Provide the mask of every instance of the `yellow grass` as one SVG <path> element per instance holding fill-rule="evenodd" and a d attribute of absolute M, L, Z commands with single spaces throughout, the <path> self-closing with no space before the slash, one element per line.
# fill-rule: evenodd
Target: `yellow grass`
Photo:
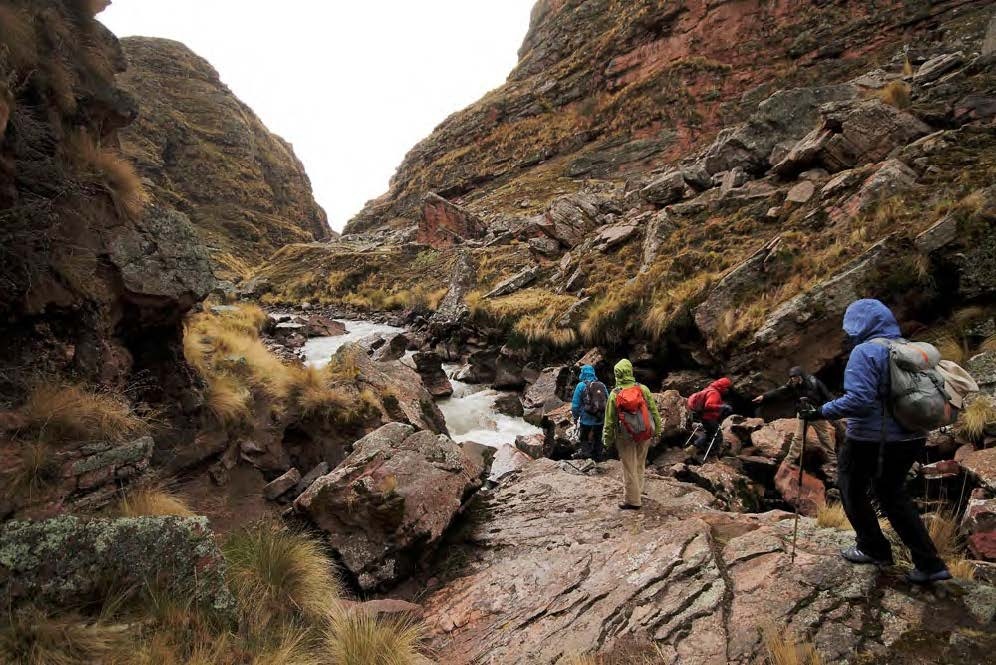
<path fill-rule="evenodd" d="M 61 469 L 52 449 L 44 443 L 23 443 L 18 453 L 18 458 L 14 468 L 0 479 L 3 485 L 3 494 L 9 498 L 32 499 L 39 493 L 58 482 Z"/>
<path fill-rule="evenodd" d="M 252 398 L 250 391 L 240 383 L 236 377 L 226 374 L 216 374 L 206 376 L 207 388 L 205 392 L 205 403 L 208 410 L 217 423 L 229 427 L 251 422 L 252 418 L 251 402 Z"/>
<path fill-rule="evenodd" d="M 818 508 L 817 517 L 817 525 L 822 528 L 831 528 L 847 530 L 852 529 L 842 505 L 838 503 L 829 503 Z"/>
<path fill-rule="evenodd" d="M 176 516 L 187 517 L 195 515 L 192 510 L 182 498 L 164 489 L 141 488 L 128 491 L 118 504 L 118 512 L 125 517 L 158 516 Z"/>
<path fill-rule="evenodd" d="M 940 353 L 943 359 L 951 361 L 959 364 L 963 364 L 965 360 L 965 349 L 962 343 L 958 340 L 951 336 L 946 335 L 933 342 Z"/>
<path fill-rule="evenodd" d="M 14 611 L 4 607 L 4 621 L 0 622 L 0 662 L 21 665 L 79 665 L 83 663 L 106 663 L 110 657 L 127 649 L 126 634 L 115 627 L 89 622 L 76 615 L 53 617 L 36 609 L 31 608 Z"/>
<path fill-rule="evenodd" d="M 98 182 L 106 189 L 111 198 L 120 217 L 132 220 L 138 219 L 144 210 L 149 198 L 140 177 L 132 164 L 111 148 L 103 147 L 85 132 L 80 132 L 69 137 L 66 142 L 69 158 L 81 174 Z"/>
<path fill-rule="evenodd" d="M 784 628 L 780 629 L 769 623 L 761 627 L 762 643 L 765 656 L 764 665 L 822 665 L 824 661 L 812 643 L 801 642 Z"/>
<path fill-rule="evenodd" d="M 670 287 L 665 287 L 657 290 L 653 295 L 650 309 L 643 322 L 643 329 L 656 339 L 660 338 L 683 316 L 689 312 L 691 304 L 698 298 L 712 285 L 713 275 L 707 272 L 702 272 L 689 279 Z"/>
<path fill-rule="evenodd" d="M 909 109 L 912 103 L 910 96 L 911 91 L 909 85 L 900 81 L 892 81 L 876 92 L 876 96 L 883 102 L 899 109 Z"/>
<path fill-rule="evenodd" d="M 54 443 L 70 443 L 100 441 L 120 442 L 136 436 L 146 430 L 147 424 L 133 412 L 124 397 L 81 385 L 62 384 L 39 380 L 30 389 L 27 399 L 19 411 L 27 420 L 29 432 L 42 440 Z"/>
<path fill-rule="evenodd" d="M 328 616 L 336 609 L 342 590 L 332 564 L 316 540 L 273 524 L 261 523 L 235 533 L 222 546 L 227 563 L 230 584 L 240 603 L 241 610 L 255 626 L 264 626 L 276 619 L 289 620 L 296 617 L 312 621 Z"/>
<path fill-rule="evenodd" d="M 970 581 L 975 579 L 977 568 L 976 564 L 968 559 L 960 558 L 956 558 L 947 562 L 949 570 L 954 578 Z"/>
<path fill-rule="evenodd" d="M 996 351 L 996 334 L 989 337 L 981 344 L 980 349 L 982 351 Z"/>
<path fill-rule="evenodd" d="M 996 403 L 986 396 L 982 395 L 973 400 L 960 414 L 957 426 L 959 433 L 970 440 L 977 441 L 983 437 L 987 427 L 996 424 Z"/>
<path fill-rule="evenodd" d="M 923 516 L 929 535 L 935 546 L 939 555 L 946 563 L 952 575 L 957 578 L 971 580 L 975 574 L 975 566 L 964 558 L 962 539 L 960 535 L 957 516 L 946 510 L 929 513 Z M 913 565 L 909 552 L 898 536 L 885 519 L 881 519 L 880 524 L 884 533 L 893 545 L 893 551 L 898 562 L 908 567 Z"/>
<path fill-rule="evenodd" d="M 335 665 L 414 665 L 419 657 L 419 645 L 422 638 L 422 630 L 419 624 L 412 621 L 383 620 L 362 611 L 341 611 L 332 614 L 326 633 L 327 654 Z"/>

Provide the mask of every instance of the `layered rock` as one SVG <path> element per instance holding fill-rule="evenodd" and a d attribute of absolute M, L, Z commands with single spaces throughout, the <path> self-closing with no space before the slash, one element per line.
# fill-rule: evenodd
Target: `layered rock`
<path fill-rule="evenodd" d="M 224 277 L 239 276 L 287 243 L 320 240 L 330 236 L 326 215 L 314 199 L 307 174 L 288 143 L 268 130 L 256 115 L 223 84 L 214 68 L 184 45 L 170 40 L 131 36 L 121 41 L 129 66 L 120 78 L 121 86 L 139 102 L 138 120 L 122 133 L 122 152 L 135 162 L 143 176 L 149 180 L 156 199 L 188 215 L 202 241 L 214 248 L 212 258 Z"/>
<path fill-rule="evenodd" d="M 411 572 L 420 559 L 430 553 L 459 509 L 465 496 L 479 486 L 482 468 L 465 455 L 462 449 L 445 436 L 425 431 L 417 432 L 410 426 L 391 422 L 355 443 L 351 454 L 332 472 L 316 480 L 294 503 L 295 510 L 305 516 L 325 533 L 326 540 L 365 591 L 397 582 Z"/>

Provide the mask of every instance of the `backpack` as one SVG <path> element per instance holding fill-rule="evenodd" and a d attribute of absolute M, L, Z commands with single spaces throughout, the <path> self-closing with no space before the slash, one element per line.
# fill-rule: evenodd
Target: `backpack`
<path fill-rule="evenodd" d="M 602 382 L 597 381 L 586 382 L 582 394 L 581 399 L 584 411 L 588 414 L 593 416 L 600 417 L 604 416 L 608 395 L 607 387 Z"/>
<path fill-rule="evenodd" d="M 635 442 L 643 442 L 649 440 L 653 435 L 653 428 L 647 403 L 641 386 L 638 384 L 622 389 L 616 394 L 615 401 L 618 419 L 621 426 Z"/>
<path fill-rule="evenodd" d="M 955 422 L 967 396 L 979 390 L 977 383 L 963 368 L 950 361 L 942 360 L 940 353 L 933 345 L 923 342 L 878 338 L 871 341 L 888 349 L 889 389 L 884 391 L 892 417 L 904 428 L 911 431 L 929 431 Z"/>
<path fill-rule="evenodd" d="M 693 413 L 700 414 L 704 411 L 709 389 L 707 388 L 692 395 L 687 399 L 686 404 L 687 408 Z"/>

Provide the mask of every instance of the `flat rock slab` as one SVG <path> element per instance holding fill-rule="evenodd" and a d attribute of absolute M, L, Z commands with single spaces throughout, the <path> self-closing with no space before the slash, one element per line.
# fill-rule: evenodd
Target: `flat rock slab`
<path fill-rule="evenodd" d="M 620 511 L 616 506 L 621 493 L 620 466 L 614 462 L 599 465 L 599 472 L 583 476 L 569 474 L 554 461 L 540 459 L 528 465 L 473 509 L 484 516 L 472 529 L 465 546 L 468 563 L 458 576 L 423 602 L 431 647 L 438 660 L 452 665 L 496 663 L 530 665 L 563 662 L 572 655 L 609 653 L 624 641 L 652 642 L 664 656 L 664 661 L 686 665 L 749 665 L 761 657 L 759 625 L 765 618 L 813 640 L 828 662 L 843 662 L 858 653 L 879 653 L 930 615 L 933 620 L 952 600 L 940 600 L 880 581 L 877 569 L 847 565 L 836 552 L 854 537 L 848 532 L 816 528 L 813 519 L 801 519 L 796 560 L 790 564 L 791 515 L 780 511 L 758 515 L 723 513 L 712 509 L 713 496 L 701 488 L 649 474 L 642 512 Z M 976 626 L 969 613 L 959 606 L 957 619 Z"/>

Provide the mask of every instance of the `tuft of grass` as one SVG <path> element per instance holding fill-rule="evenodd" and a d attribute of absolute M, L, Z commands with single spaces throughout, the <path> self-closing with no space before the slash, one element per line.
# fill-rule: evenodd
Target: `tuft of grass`
<path fill-rule="evenodd" d="M 135 221 L 141 216 L 149 199 L 141 179 L 132 163 L 123 158 L 116 150 L 102 146 L 85 132 L 81 131 L 68 137 L 66 143 L 69 159 L 81 176 L 102 185 L 111 198 L 119 217 Z"/>
<path fill-rule="evenodd" d="M 957 428 L 960 434 L 971 441 L 978 441 L 984 436 L 986 429 L 996 423 L 996 403 L 992 400 L 985 396 L 979 396 L 970 403 L 960 414 L 957 424 Z"/>
<path fill-rule="evenodd" d="M 233 376 L 226 374 L 217 374 L 206 377 L 207 389 L 205 395 L 205 403 L 208 410 L 217 423 L 227 427 L 233 427 L 243 423 L 247 424 L 252 422 L 252 411 L 250 407 L 251 397 L 250 391 Z"/>
<path fill-rule="evenodd" d="M 336 665 L 413 665 L 420 659 L 419 647 L 422 637 L 422 630 L 419 624 L 410 620 L 384 620 L 362 611 L 349 611 L 341 610 L 331 615 L 325 637 L 327 654 Z"/>
<path fill-rule="evenodd" d="M 784 628 L 780 629 L 769 623 L 761 627 L 762 644 L 765 656 L 764 665 L 822 665 L 824 661 L 812 643 L 801 642 Z"/>
<path fill-rule="evenodd" d="M 996 335 L 992 335 L 982 342 L 980 346 L 980 351 L 990 351 L 988 352 L 996 351 Z"/>
<path fill-rule="evenodd" d="M 36 442 L 24 444 L 18 452 L 18 459 L 13 469 L 3 477 L 3 483 L 4 487 L 3 494 L 9 497 L 26 496 L 29 500 L 47 488 L 57 483 L 60 479 L 61 467 L 54 455 L 54 451 L 47 444 Z"/>
<path fill-rule="evenodd" d="M 959 529 L 959 523 L 956 515 L 947 509 L 923 515 L 928 533 L 937 550 L 940 557 L 945 560 L 952 575 L 957 578 L 970 580 L 975 577 L 975 565 L 966 560 L 963 554 L 963 544 Z M 908 550 L 886 520 L 882 519 L 880 524 L 884 533 L 893 545 L 893 549 L 897 562 L 907 567 L 913 566 Z"/>
<path fill-rule="evenodd" d="M 935 346 L 941 354 L 942 358 L 959 364 L 963 364 L 966 358 L 965 348 L 962 342 L 949 335 L 945 335 L 934 342 Z"/>
<path fill-rule="evenodd" d="M 883 102 L 896 108 L 904 110 L 910 108 L 912 104 L 910 93 L 910 86 L 902 81 L 892 81 L 876 92 L 875 96 Z"/>
<path fill-rule="evenodd" d="M 114 655 L 125 652 L 128 647 L 126 634 L 118 627 L 105 625 L 99 622 L 89 623 L 82 617 L 75 615 L 54 617 L 36 608 L 29 608 L 10 612 L 0 627 L 0 662 L 21 665 L 77 665 L 87 663 L 121 662 L 112 659 Z"/>
<path fill-rule="evenodd" d="M 147 423 L 137 416 L 123 397 L 104 391 L 80 385 L 53 383 L 39 380 L 30 388 L 28 396 L 20 411 L 27 421 L 27 430 L 41 441 L 56 443 L 73 443 L 99 441 L 122 442 L 147 430 Z"/>
<path fill-rule="evenodd" d="M 964 558 L 957 558 L 948 562 L 948 567 L 953 577 L 968 581 L 974 580 L 977 572 L 977 565 L 973 562 Z"/>
<path fill-rule="evenodd" d="M 8 62 L 15 72 L 22 74 L 36 66 L 39 58 L 37 36 L 29 18 L 23 10 L 4 4 L 0 9 L 0 42 L 7 57 Z"/>
<path fill-rule="evenodd" d="M 189 517 L 195 514 L 186 502 L 180 497 L 164 489 L 142 488 L 128 491 L 118 504 L 118 512 L 125 517 L 158 516 L 176 516 Z"/>
<path fill-rule="evenodd" d="M 832 528 L 846 530 L 850 530 L 852 528 L 841 503 L 829 503 L 818 508 L 817 517 L 817 525 L 822 528 Z"/>
<path fill-rule="evenodd" d="M 290 622 L 296 619 L 315 621 L 332 615 L 342 594 L 342 589 L 335 573 L 333 565 L 317 541 L 307 536 L 276 525 L 264 522 L 246 528 L 231 535 L 222 546 L 228 566 L 228 578 L 241 610 L 253 626 L 263 627 L 275 620 Z"/>

